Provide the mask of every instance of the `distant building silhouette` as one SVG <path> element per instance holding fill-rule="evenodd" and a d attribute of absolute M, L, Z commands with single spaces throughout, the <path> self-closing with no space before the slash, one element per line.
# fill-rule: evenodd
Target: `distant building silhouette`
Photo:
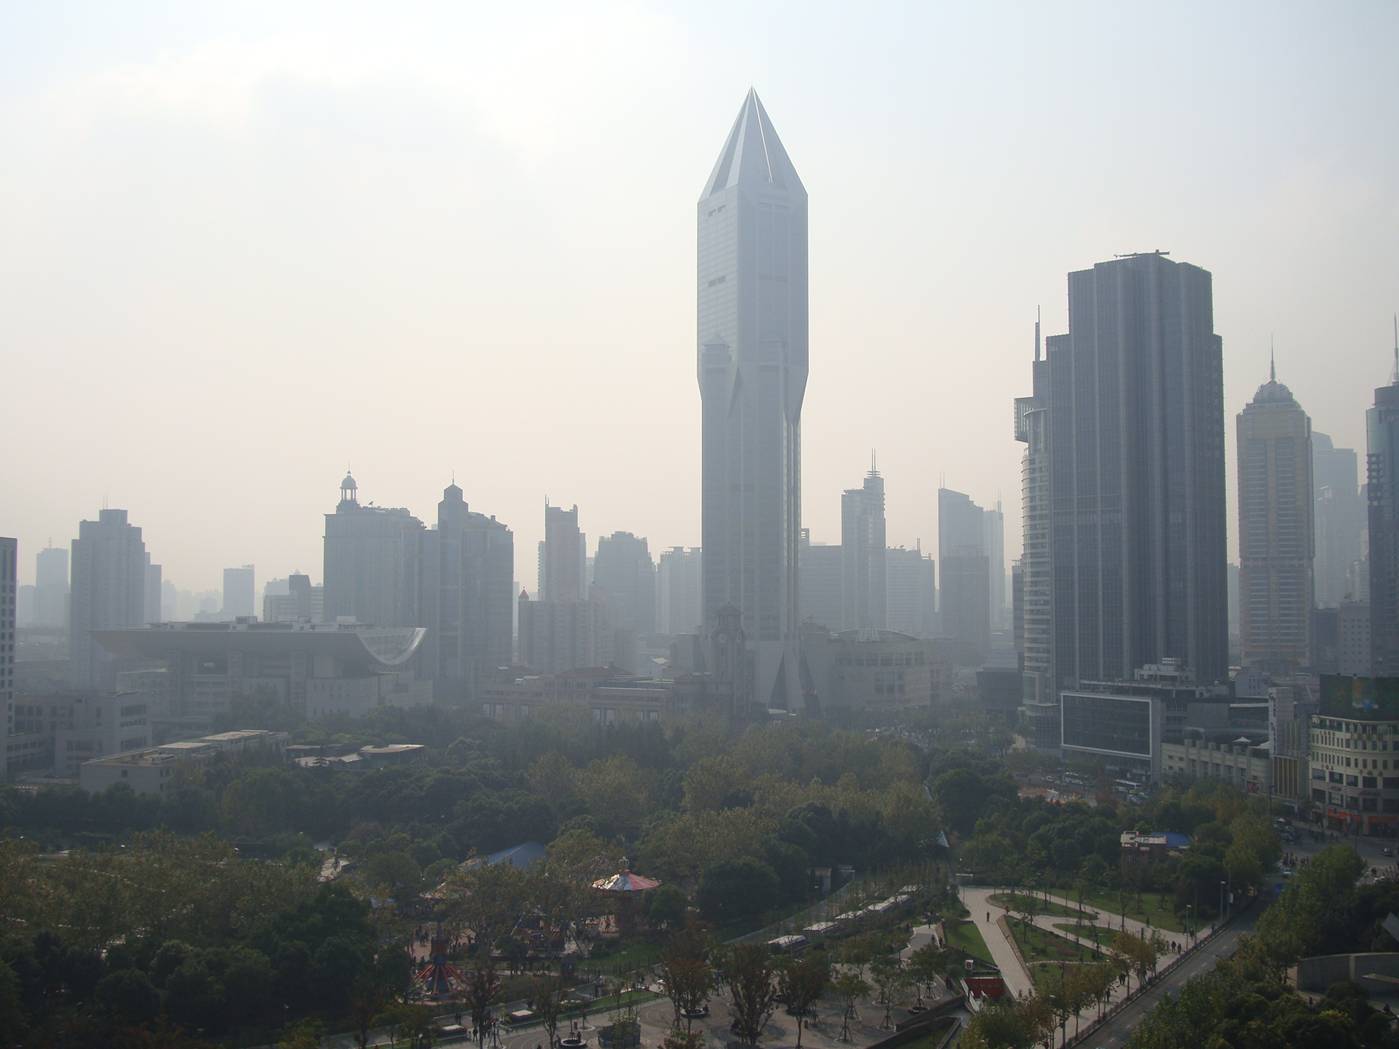
<path fill-rule="evenodd" d="M 940 592 L 941 633 L 954 642 L 953 654 L 956 662 L 965 666 L 981 666 L 990 652 L 992 572 L 986 544 L 988 531 L 984 510 L 963 493 L 940 487 L 938 493 Z"/>
<path fill-rule="evenodd" d="M 1345 600 L 1358 597 L 1349 583 L 1353 567 L 1361 558 L 1362 540 L 1366 527 L 1366 508 L 1358 487 L 1358 458 L 1355 449 L 1336 447 L 1328 435 L 1313 430 L 1312 437 L 1315 547 L 1314 564 L 1315 601 L 1318 607 L 1335 607 Z"/>
<path fill-rule="evenodd" d="M 751 684 L 729 688 L 735 703 L 799 710 L 804 702 L 799 654 L 798 551 L 800 531 L 800 418 L 808 371 L 807 194 L 755 92 L 749 92 L 698 202 L 698 376 L 702 402 L 702 521 L 705 629 L 714 640 L 718 670 L 750 677 Z M 751 666 L 739 667 L 733 653 L 741 636 Z M 739 611 L 739 626 L 732 623 L 731 608 Z"/>
<path fill-rule="evenodd" d="M 799 599 L 800 616 L 803 622 L 811 621 L 833 632 L 839 632 L 844 618 L 843 583 L 843 547 L 839 545 L 811 543 L 810 529 L 802 528 L 798 559 L 798 568 L 801 584 Z"/>
<path fill-rule="evenodd" d="M 223 591 L 222 618 L 231 621 L 256 615 L 255 602 L 256 587 L 255 582 L 255 569 L 252 564 L 235 567 L 225 568 L 223 572 Z"/>
<path fill-rule="evenodd" d="M 325 515 L 324 562 L 324 613 L 328 623 L 344 617 L 376 626 L 421 626 L 420 582 L 423 522 L 404 509 L 359 504 L 358 487 L 352 475 L 347 474 L 341 483 L 340 500 L 334 513 Z"/>
<path fill-rule="evenodd" d="M 96 521 L 82 521 L 71 549 L 72 583 L 70 606 L 70 654 L 72 683 L 81 688 L 109 689 L 114 685 L 116 669 L 113 658 L 94 640 L 94 631 L 140 627 L 147 622 L 147 575 L 148 557 L 140 528 L 130 525 L 126 509 L 102 509 Z"/>
<path fill-rule="evenodd" d="M 35 564 L 35 626 L 66 629 L 68 621 L 69 567 L 69 550 L 62 547 L 49 547 L 37 552 Z"/>
<path fill-rule="evenodd" d="M 1286 386 L 1276 381 L 1275 369 L 1237 418 L 1237 459 L 1240 568 L 1240 631 L 1243 665 L 1281 674 L 1293 673 L 1310 664 L 1313 597 L 1312 559 L 1314 501 L 1310 420 Z"/>
<path fill-rule="evenodd" d="M 586 595 L 585 566 L 586 554 L 585 539 L 578 526 L 578 508 L 576 504 L 570 510 L 545 504 L 545 537 L 542 549 L 540 585 L 542 600 L 565 602 L 584 600 Z"/>
<path fill-rule="evenodd" d="M 934 558 L 923 553 L 920 546 L 914 549 L 900 547 L 887 549 L 885 557 L 886 572 L 887 624 L 889 630 L 921 639 L 932 638 L 936 632 L 936 576 Z"/>
<path fill-rule="evenodd" d="M 657 620 L 658 632 L 665 635 L 698 634 L 703 633 L 702 588 L 702 549 L 676 546 L 662 553 L 659 558 L 657 572 Z"/>
<path fill-rule="evenodd" d="M 424 643 L 423 674 L 436 679 L 439 698 L 476 698 L 484 683 L 496 670 L 513 663 L 514 578 L 513 532 L 496 518 L 471 510 L 455 481 L 446 488 L 438 505 L 437 528 L 423 534 L 422 605 L 420 619 L 429 629 Z"/>
<path fill-rule="evenodd" d="M 14 719 L 15 641 L 17 623 L 18 567 L 18 544 L 15 538 L 0 537 L 0 782 L 4 781 L 7 771 L 7 752 L 9 735 L 13 730 Z"/>
<path fill-rule="evenodd" d="M 599 539 L 593 566 L 592 592 L 606 603 L 614 635 L 614 660 L 619 667 L 632 672 L 640 671 L 640 641 L 655 632 L 656 570 L 646 539 L 620 531 Z"/>
<path fill-rule="evenodd" d="M 844 490 L 841 501 L 842 525 L 841 565 L 842 577 L 842 629 L 883 629 L 887 623 L 887 589 L 885 491 L 884 480 L 872 464 L 861 488 Z"/>

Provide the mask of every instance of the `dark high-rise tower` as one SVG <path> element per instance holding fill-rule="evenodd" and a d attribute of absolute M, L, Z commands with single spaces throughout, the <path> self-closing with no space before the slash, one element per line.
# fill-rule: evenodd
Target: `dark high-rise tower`
<path fill-rule="evenodd" d="M 1198 682 L 1223 681 L 1228 671 L 1224 435 L 1221 339 L 1213 332 L 1211 275 L 1203 269 L 1152 253 L 1118 258 L 1069 275 L 1069 334 L 1047 340 L 1049 482 L 1054 674 L 1057 684 L 1126 679 L 1140 666 L 1173 657 L 1186 664 Z"/>
<path fill-rule="evenodd" d="M 1374 406 L 1366 412 L 1367 436 L 1366 470 L 1369 532 L 1371 674 L 1376 677 L 1399 676 L 1399 322 L 1396 322 L 1395 371 L 1392 383 L 1375 390 Z"/>
<path fill-rule="evenodd" d="M 755 92 L 749 92 L 698 202 L 698 378 L 702 401 L 702 522 L 705 631 L 716 631 L 721 609 L 736 608 L 749 662 L 739 686 L 744 697 L 762 706 L 798 709 L 801 701 L 797 564 L 800 529 L 800 417 L 808 371 L 807 194 Z M 730 642 L 738 635 L 731 617 L 725 618 L 724 635 Z"/>

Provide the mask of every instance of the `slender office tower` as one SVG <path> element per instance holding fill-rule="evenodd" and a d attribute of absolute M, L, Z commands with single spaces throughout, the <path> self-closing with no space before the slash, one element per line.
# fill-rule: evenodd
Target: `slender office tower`
<path fill-rule="evenodd" d="M 1237 417 L 1237 461 L 1240 570 L 1240 618 L 1243 665 L 1277 673 L 1293 673 L 1310 664 L 1313 595 L 1314 509 L 1310 420 L 1286 386 L 1276 381 L 1276 370 L 1270 366 L 1270 378 Z"/>
<path fill-rule="evenodd" d="M 751 703 L 791 710 L 801 709 L 797 564 L 800 529 L 800 416 L 808 372 L 807 197 L 803 186 L 755 92 L 750 90 L 698 202 L 698 378 L 702 401 L 702 520 L 705 629 L 730 674 L 735 705 Z M 747 665 L 734 666 L 741 642 Z"/>

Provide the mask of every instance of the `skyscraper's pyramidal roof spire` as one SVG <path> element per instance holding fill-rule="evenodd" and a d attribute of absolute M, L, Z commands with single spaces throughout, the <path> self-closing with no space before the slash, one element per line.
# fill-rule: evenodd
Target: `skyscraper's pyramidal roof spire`
<path fill-rule="evenodd" d="M 750 88 L 700 199 L 738 185 L 773 186 L 805 198 L 805 190 L 755 90 Z"/>

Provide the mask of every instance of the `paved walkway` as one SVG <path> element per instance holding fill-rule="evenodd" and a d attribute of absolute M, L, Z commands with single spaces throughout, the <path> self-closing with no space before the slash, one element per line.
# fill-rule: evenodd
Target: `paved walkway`
<path fill-rule="evenodd" d="M 990 896 L 1013 891 L 1002 887 L 967 887 L 963 889 L 962 898 L 970 913 L 970 917 L 980 931 L 1008 989 L 1019 998 L 1034 993 L 1034 983 L 1029 971 L 1012 945 L 1007 924 L 1020 920 L 1006 909 L 991 902 Z M 1106 909 L 1084 906 L 1098 915 L 1092 923 L 1124 930 L 1139 936 L 1155 934 L 1182 949 L 1189 946 L 1190 938 L 1181 933 L 1169 932 L 1105 910 Z M 1032 924 L 1073 942 L 1095 948 L 1091 935 L 1082 937 L 1054 927 L 1056 922 L 1071 922 L 1072 918 L 1056 915 L 1035 915 Z M 1086 1025 L 1097 1017 L 1100 1008 L 1096 1004 L 1085 1007 L 1077 1016 L 1078 1024 Z M 1110 1004 L 1121 1001 L 1136 984 L 1134 977 L 1127 984 L 1114 986 Z M 1049 900 L 1072 909 L 1077 907 L 1076 901 L 1050 893 Z M 1070 1017 L 1067 1027 L 1071 1037 L 1076 1028 L 1075 1018 Z M 1172 955 L 1162 953 L 1161 964 L 1168 962 Z M 1104 957 L 1111 957 L 1104 949 Z"/>
<path fill-rule="evenodd" d="M 1021 963 L 999 923 L 999 919 L 1009 914 L 1007 910 L 991 902 L 989 897 L 1004 890 L 991 887 L 976 888 L 968 886 L 963 889 L 962 897 L 973 921 L 990 951 L 992 959 L 1011 993 L 1019 997 L 1033 992 L 1033 983 L 1027 970 Z"/>

